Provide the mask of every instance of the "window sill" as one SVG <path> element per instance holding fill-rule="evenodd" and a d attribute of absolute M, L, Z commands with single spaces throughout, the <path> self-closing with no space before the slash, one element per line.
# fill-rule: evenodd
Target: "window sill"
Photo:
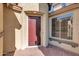
<path fill-rule="evenodd" d="M 77 46 L 79 45 L 71 40 L 66 40 L 62 39 L 61 41 L 61 39 L 49 38 L 50 41 L 56 41 L 61 44 L 62 43 L 64 43 L 70 45 L 75 48 L 75 47 L 79 47 Z"/>

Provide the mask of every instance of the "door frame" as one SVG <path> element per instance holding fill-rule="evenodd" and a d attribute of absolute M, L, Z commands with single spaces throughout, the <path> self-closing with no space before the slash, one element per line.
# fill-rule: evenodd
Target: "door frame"
<path fill-rule="evenodd" d="M 25 11 L 25 13 L 29 17 L 29 16 L 39 16 L 41 19 L 40 20 L 42 21 L 43 15 L 45 14 L 39 11 Z M 44 43 L 43 43 L 43 40 L 41 34 L 42 34 L 42 26 L 41 26 L 41 31 L 40 32 L 41 43 L 40 46 L 43 46 Z M 27 43 L 27 47 L 29 48 L 29 47 L 33 47 L 28 45 L 28 43 Z M 42 25 L 42 22 L 41 22 L 41 25 Z M 35 47 L 37 47 L 36 45 Z M 28 41 L 28 40 L 27 40 Z M 33 46 L 34 47 L 34 46 Z M 39 47 L 39 46 L 38 47 Z"/>

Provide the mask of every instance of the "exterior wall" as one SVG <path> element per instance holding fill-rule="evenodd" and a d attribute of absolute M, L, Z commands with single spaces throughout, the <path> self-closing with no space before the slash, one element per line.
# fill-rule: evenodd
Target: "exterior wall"
<path fill-rule="evenodd" d="M 45 14 L 42 16 L 41 17 L 41 45 L 43 46 L 47 46 L 47 41 L 48 43 L 47 39 L 48 41 L 47 37 L 48 39 L 47 31 L 48 33 L 47 29 L 49 28 L 46 27 L 48 23 L 46 22 L 49 22 L 45 20 L 48 20 L 48 8 L 47 4 L 42 4 L 36 3 L 32 4 L 34 3 L 28 3 L 30 4 L 26 3 L 27 4 L 18 4 L 23 7 L 23 12 L 22 11 L 23 15 L 22 13 L 23 17 L 22 16 L 23 21 L 23 26 L 21 27 L 23 27 L 22 32 L 23 34 L 22 35 L 22 39 L 23 43 L 22 41 L 23 49 L 28 47 L 28 33 L 29 35 L 28 30 L 28 15 L 24 13 L 26 11 L 39 11 Z M 44 27 L 45 25 L 45 29 Z M 29 6 L 28 7 L 28 5 L 29 5 Z M 26 8 L 27 8 L 27 9 L 26 10 Z M 45 41 L 45 39 L 46 39 L 46 40 Z M 18 40 L 17 39 L 17 41 L 18 41 Z"/>
<path fill-rule="evenodd" d="M 21 6 L 23 9 L 22 12 L 20 14 L 15 12 L 16 17 L 17 17 L 18 21 L 20 22 L 22 27 L 21 27 L 21 30 L 18 30 L 16 29 L 16 32 L 15 32 L 16 34 L 15 35 L 16 37 L 15 37 L 16 39 L 15 40 L 16 40 L 16 47 L 17 47 L 17 49 L 24 49 L 28 47 L 28 15 L 24 12 L 27 11 L 27 9 L 28 9 L 29 12 L 29 8 L 26 7 L 28 6 L 27 2 L 26 4 L 24 3 L 24 4 L 20 3 L 18 5 Z M 29 4 L 29 7 L 30 7 L 30 4 Z M 18 41 L 19 41 L 19 44 L 18 44 Z M 32 7 L 31 8 L 33 9 Z M 32 5 L 31 5 L 32 6 Z M 27 9 L 26 8 L 27 8 Z"/>
<path fill-rule="evenodd" d="M 4 35 L 5 33 L 4 38 L 4 54 L 8 53 L 9 52 L 15 51 L 15 49 L 23 49 L 27 47 L 28 45 L 28 18 L 23 9 L 22 12 L 19 13 L 14 11 L 10 9 L 5 6 L 4 7 L 4 32 L 5 30 Z"/>
<path fill-rule="evenodd" d="M 22 47 L 19 49 L 23 49 L 28 48 L 28 38 L 29 40 L 28 36 L 29 32 L 28 34 L 28 19 L 29 21 L 28 16 L 25 12 L 26 11 L 38 11 L 39 9 L 39 4 L 34 4 L 36 3 L 32 4 L 34 3 L 28 3 L 24 4 L 19 4 L 19 7 L 20 5 L 23 9 L 21 14 L 22 14 L 21 18 L 22 16 L 21 20 L 22 18 L 22 27 L 21 38 L 22 36 L 21 43 Z M 18 40 L 16 38 L 17 42 L 18 44 Z"/>
<path fill-rule="evenodd" d="M 48 44 L 48 8 L 47 4 L 43 3 L 41 3 L 39 4 L 40 8 L 40 12 L 44 13 L 42 17 L 41 15 L 41 35 L 42 43 L 41 41 L 42 46 L 47 46 Z"/>
<path fill-rule="evenodd" d="M 0 33 L 2 32 L 3 32 L 3 4 L 0 3 Z M 0 34 L 0 52 L 0 56 L 3 55 L 3 36 Z"/>
<path fill-rule="evenodd" d="M 79 24 L 79 12 L 78 14 L 79 10 L 78 8 L 77 10 L 75 10 L 73 11 L 74 15 L 73 19 L 74 17 L 73 23 L 74 21 L 73 26 L 74 29 L 73 30 L 73 39 L 75 43 L 76 41 L 79 45 L 79 26 L 78 28 Z"/>
<path fill-rule="evenodd" d="M 72 12 L 73 14 L 73 42 L 78 43 L 79 45 L 79 30 L 78 32 L 79 28 L 78 25 L 79 27 L 79 15 L 78 17 L 79 13 L 78 15 L 79 9 L 74 9 L 76 10 L 70 10 L 72 11 L 65 12 L 61 14 L 50 17 L 49 22 L 51 23 L 51 20 L 53 17 L 61 16 L 67 13 Z M 49 43 L 53 45 L 57 46 L 66 50 L 73 51 L 71 52 L 78 53 L 79 55 L 79 47 L 74 48 L 71 46 L 63 43 L 59 44 L 58 42 L 54 41 L 50 41 Z M 50 28 L 49 26 L 50 30 L 48 31 L 50 31 L 49 35 L 50 35 L 49 37 L 51 37 L 51 27 L 52 25 L 50 23 Z"/>
<path fill-rule="evenodd" d="M 39 11 L 39 3 L 22 3 L 17 5 L 22 6 L 24 11 Z"/>
<path fill-rule="evenodd" d="M 15 29 L 21 30 L 20 29 L 20 27 L 21 25 L 16 16 L 14 12 L 10 9 L 5 6 L 7 5 L 4 5 L 4 35 L 5 33 L 4 38 L 4 47 L 3 51 L 4 49 L 4 54 L 10 52 L 15 51 L 16 48 L 15 43 L 16 38 L 14 37 L 16 37 L 15 34 Z M 22 36 L 19 36 L 19 33 L 18 36 L 20 37 Z M 18 43 L 19 45 L 19 40 Z"/>
<path fill-rule="evenodd" d="M 47 36 L 48 32 L 48 26 L 47 28 L 48 24 L 48 8 L 47 4 L 41 4 L 37 3 L 39 4 L 36 3 L 32 4 L 34 3 L 27 4 L 29 3 L 23 4 L 19 3 L 21 4 L 17 4 L 23 8 L 22 12 L 16 12 L 11 9 L 7 8 L 5 4 L 4 7 L 4 16 L 3 14 L 4 18 L 4 27 L 3 25 L 4 29 L 4 35 L 5 33 L 4 38 L 4 45 L 3 49 L 4 47 L 3 51 L 4 49 L 4 54 L 8 53 L 9 52 L 15 51 L 15 49 L 24 49 L 28 47 L 28 33 L 29 35 L 28 30 L 28 15 L 24 12 L 27 11 L 39 11 L 44 13 L 43 17 L 42 15 L 41 18 L 41 34 L 42 44 L 40 45 L 45 46 L 47 46 L 48 40 L 47 42 L 48 38 L 48 34 Z"/>

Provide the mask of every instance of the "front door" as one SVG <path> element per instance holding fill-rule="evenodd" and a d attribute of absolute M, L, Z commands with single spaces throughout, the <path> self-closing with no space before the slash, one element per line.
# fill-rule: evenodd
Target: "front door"
<path fill-rule="evenodd" d="M 41 29 L 40 24 L 41 20 L 40 22 L 40 17 L 36 16 L 29 16 L 29 41 L 28 39 L 29 43 L 29 47 L 30 46 L 40 45 L 40 40 L 41 42 L 40 37 L 40 31 Z"/>

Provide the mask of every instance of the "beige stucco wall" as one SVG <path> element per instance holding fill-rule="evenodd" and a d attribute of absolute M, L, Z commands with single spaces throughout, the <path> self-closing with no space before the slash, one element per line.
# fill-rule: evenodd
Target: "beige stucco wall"
<path fill-rule="evenodd" d="M 50 25 L 49 29 L 50 28 L 49 32 L 50 31 L 49 35 L 50 35 L 51 38 L 51 25 L 52 27 L 51 23 L 51 20 L 53 17 L 65 15 L 67 13 L 72 12 L 73 14 L 73 40 L 71 41 L 78 43 L 79 45 L 79 26 L 78 28 L 79 24 L 79 12 L 78 14 L 79 10 L 79 9 L 74 9 L 76 10 L 70 10 L 72 11 L 65 12 L 61 14 L 50 17 L 49 21 L 50 21 L 49 27 Z M 56 46 L 60 47 L 67 50 L 71 51 L 75 53 L 78 53 L 79 55 L 79 46 L 75 48 L 69 45 L 63 43 L 59 44 L 58 42 L 54 41 L 50 41 L 49 43 Z"/>
<path fill-rule="evenodd" d="M 39 3 L 21 3 L 17 5 L 22 6 L 24 11 L 39 11 Z"/>
<path fill-rule="evenodd" d="M 0 33 L 3 32 L 3 4 L 0 3 Z M 3 36 L 1 34 L 0 41 L 0 56 L 3 55 Z"/>
<path fill-rule="evenodd" d="M 4 18 L 4 43 L 3 41 L 4 45 L 4 49 L 2 50 L 4 50 L 4 54 L 10 52 L 15 51 L 16 48 L 15 43 L 15 38 L 16 40 L 15 36 L 16 38 L 15 33 L 15 29 L 21 30 L 20 29 L 20 25 L 21 25 L 16 16 L 14 12 L 10 9 L 6 7 L 6 4 L 4 7 L 4 16 L 3 14 Z M 19 40 L 18 43 L 19 45 Z"/>
<path fill-rule="evenodd" d="M 15 51 L 15 49 L 23 49 L 27 47 L 28 45 L 28 40 L 27 42 L 28 38 L 28 30 L 27 32 L 28 28 L 28 23 L 27 19 L 28 21 L 27 17 L 28 18 L 23 9 L 22 12 L 19 13 L 14 11 L 11 9 L 4 7 L 4 35 L 5 33 L 4 38 L 4 54 L 5 54 L 9 52 Z"/>
<path fill-rule="evenodd" d="M 41 15 L 41 40 L 42 44 L 40 45 L 45 46 L 47 46 L 48 40 L 47 42 L 48 38 L 48 34 L 47 36 L 48 32 L 48 26 L 47 28 L 48 24 L 48 15 L 47 11 L 48 13 L 48 8 L 47 4 L 32 3 L 28 4 L 28 3 L 25 4 L 19 3 L 19 7 L 20 6 L 24 9 L 19 13 L 14 11 L 4 6 L 4 35 L 5 33 L 4 38 L 4 47 L 3 51 L 4 49 L 4 54 L 10 52 L 14 51 L 16 49 L 23 49 L 28 48 L 28 33 L 29 35 L 28 30 L 28 15 L 24 12 L 27 11 L 39 11 L 44 13 L 42 17 Z"/>
<path fill-rule="evenodd" d="M 22 26 L 21 37 L 23 39 L 20 39 L 20 38 L 18 39 L 17 38 L 17 34 L 20 35 L 18 33 L 20 32 L 17 32 L 16 37 L 17 42 L 16 41 L 17 45 L 16 43 L 17 47 L 18 45 L 17 41 L 18 42 L 19 39 L 22 41 L 21 42 L 21 49 L 28 48 L 28 38 L 29 40 L 28 36 L 29 32 L 28 34 L 28 19 L 29 21 L 28 16 L 25 12 L 26 11 L 39 11 L 43 13 L 44 13 L 42 17 L 41 15 L 41 45 L 43 46 L 47 46 L 48 40 L 47 42 L 48 38 L 48 34 L 47 36 L 48 31 L 48 27 L 47 29 L 48 23 L 48 15 L 47 11 L 48 13 L 48 8 L 47 4 L 43 4 L 39 3 L 41 4 L 37 3 L 27 3 L 25 4 L 19 4 L 19 6 L 23 7 L 23 9 L 21 13 L 21 17 L 20 15 L 21 19 L 19 20 L 22 20 Z M 29 6 L 28 7 L 28 5 L 29 5 Z M 19 14 L 18 13 L 18 15 L 19 15 Z"/>
<path fill-rule="evenodd" d="M 28 34 L 28 15 L 24 13 L 26 11 L 39 11 L 43 13 L 44 13 L 42 17 L 41 15 L 41 45 L 43 46 L 47 46 L 47 41 L 48 43 L 47 39 L 48 41 L 48 34 L 47 36 L 48 30 L 47 31 L 48 27 L 47 29 L 48 22 L 47 24 L 48 20 L 47 22 L 48 18 L 48 14 L 47 11 L 48 13 L 48 8 L 47 4 L 42 3 L 44 4 L 38 3 L 28 3 L 24 4 L 18 4 L 23 7 L 23 15 L 22 14 L 23 18 L 22 17 L 23 21 L 23 27 L 24 25 L 23 29 L 23 33 L 22 31 L 23 35 L 23 49 L 26 48 L 28 48 L 28 38 L 29 40 L 28 36 L 29 32 Z M 29 5 L 29 6 L 28 7 L 28 5 Z M 24 34 L 25 33 L 27 34 Z"/>
<path fill-rule="evenodd" d="M 78 14 L 79 10 L 79 9 L 77 9 L 72 12 L 74 13 L 73 20 L 74 18 L 73 23 L 73 29 L 74 27 L 73 32 L 73 39 L 75 43 L 76 41 L 79 45 L 79 26 L 78 28 L 79 24 L 79 12 Z"/>
<path fill-rule="evenodd" d="M 21 5 L 23 8 L 23 12 L 26 11 L 39 11 L 43 13 L 44 13 L 42 17 L 41 15 L 41 45 L 43 46 L 47 46 L 47 44 L 48 40 L 47 42 L 48 38 L 47 33 L 49 31 L 45 28 L 48 28 L 46 26 L 48 25 L 47 21 L 48 19 L 48 15 L 47 11 L 48 13 L 48 8 L 47 4 L 42 3 L 44 4 L 38 3 L 27 3 L 25 4 L 18 4 Z M 23 48 L 28 48 L 28 33 L 29 35 L 28 30 L 28 15 L 26 14 L 22 14 L 24 15 L 23 20 L 24 18 L 23 22 L 24 20 L 23 24 L 24 22 L 23 33 L 27 33 L 23 35 L 24 41 L 23 46 L 25 47 Z M 28 7 L 28 5 L 29 5 L 29 6 Z M 27 30 L 27 31 L 26 32 L 26 30 Z M 27 43 L 27 44 L 26 45 L 26 43 Z"/>

